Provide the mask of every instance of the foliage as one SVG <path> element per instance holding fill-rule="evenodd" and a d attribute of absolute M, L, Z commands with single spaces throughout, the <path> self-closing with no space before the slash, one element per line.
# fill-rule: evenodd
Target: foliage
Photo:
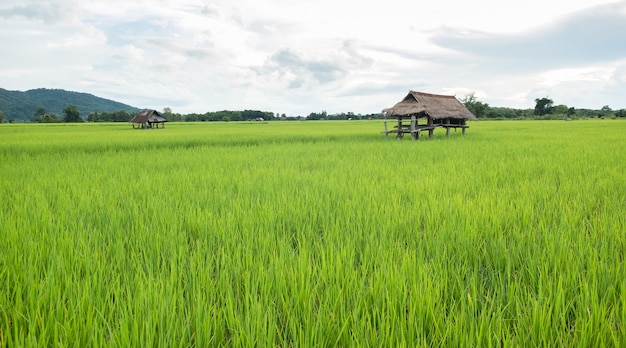
<path fill-rule="evenodd" d="M 309 120 L 323 120 L 327 119 L 328 115 L 326 111 L 321 111 L 323 112 L 317 113 L 313 112 L 308 115 L 307 118 Z"/>
<path fill-rule="evenodd" d="M 465 96 L 461 101 L 464 105 L 472 114 L 478 118 L 481 118 L 487 115 L 489 109 L 489 105 L 487 103 L 483 103 L 477 100 L 474 92 L 471 92 Z"/>
<path fill-rule="evenodd" d="M 3 123 L 4 121 L 4 112 L 0 110 L 0 123 Z"/>
<path fill-rule="evenodd" d="M 553 107 L 552 107 L 549 113 L 567 115 L 569 111 L 569 107 L 566 105 L 561 104 Z"/>
<path fill-rule="evenodd" d="M 124 110 L 119 110 L 114 112 L 98 112 L 90 113 L 87 118 L 87 122 L 128 122 L 133 116 L 128 111 Z M 166 118 L 169 120 L 171 118 Z"/>
<path fill-rule="evenodd" d="M 57 123 L 66 122 L 58 116 L 53 114 L 44 114 L 44 115 L 37 119 L 36 118 L 37 122 L 44 123 Z"/>
<path fill-rule="evenodd" d="M 499 107 L 489 107 L 488 111 L 486 115 L 485 114 L 486 118 L 495 119 L 510 119 L 508 120 L 517 119 L 533 118 L 533 113 L 532 109 L 519 109 Z"/>
<path fill-rule="evenodd" d="M 17 91 L 10 91 L 0 88 L 0 110 L 4 111 L 6 117 L 17 120 L 26 121 L 32 118 L 38 109 L 45 109 L 51 114 L 63 114 L 63 109 L 69 105 L 76 105 L 79 110 L 83 110 L 86 114 L 94 112 L 113 112 L 117 110 L 125 110 L 131 113 L 138 112 L 137 108 L 114 101 L 94 96 L 90 94 L 67 91 L 59 89 L 39 89 L 29 90 L 25 92 Z"/>
<path fill-rule="evenodd" d="M 63 111 L 64 115 L 63 121 L 68 123 L 75 122 L 81 122 L 85 121 L 81 118 L 80 113 L 78 109 L 75 105 L 67 105 L 69 106 L 65 107 Z"/>
<path fill-rule="evenodd" d="M 47 114 L 45 109 L 43 108 L 38 108 L 34 115 L 34 116 L 30 121 L 33 123 L 59 123 L 64 122 L 64 120 L 58 116 L 54 114 Z"/>
<path fill-rule="evenodd" d="M 550 99 L 546 97 L 542 98 L 539 98 L 535 99 L 536 105 L 534 110 L 534 114 L 538 116 L 541 116 L 546 115 L 552 113 L 552 110 L 553 100 Z"/>
<path fill-rule="evenodd" d="M 503 107 L 492 107 L 477 101 L 473 92 L 465 96 L 461 101 L 475 115 L 483 115 L 478 117 L 484 119 L 495 119 L 502 120 L 506 119 L 510 120 L 515 119 L 555 120 L 574 119 L 597 118 L 617 118 L 626 117 L 626 110 L 613 111 L 607 104 L 598 110 L 584 109 L 578 109 L 562 104 L 553 107 L 553 100 L 547 98 L 539 98 L 535 99 L 536 105 L 534 109 L 519 109 Z M 476 105 L 486 108 L 484 110 L 476 111 Z"/>
<path fill-rule="evenodd" d="M 395 141 L 380 135 L 381 121 L 345 121 L 173 124 L 158 132 L 137 131 L 125 124 L 92 123 L 69 126 L 32 124 L 0 126 L 0 200 L 7 203 L 0 212 L 0 346 L 123 346 L 206 347 L 213 346 L 316 347 L 320 346 L 433 347 L 621 347 L 626 343 L 626 292 L 624 195 L 626 162 L 626 120 L 591 120 L 572 122 L 472 122 L 467 136 L 436 131 L 433 139 Z"/>

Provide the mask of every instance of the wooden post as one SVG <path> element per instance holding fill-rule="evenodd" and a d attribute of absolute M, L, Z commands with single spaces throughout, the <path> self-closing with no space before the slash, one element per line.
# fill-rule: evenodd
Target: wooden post
<path fill-rule="evenodd" d="M 388 130 L 387 121 L 385 121 L 384 124 L 384 133 L 386 137 L 387 139 L 388 137 Z"/>
<path fill-rule="evenodd" d="M 398 117 L 397 135 L 397 138 L 400 139 L 403 137 L 402 128 L 402 117 Z"/>
<path fill-rule="evenodd" d="M 466 130 L 466 127 L 463 127 L 462 129 L 462 133 L 465 137 Z"/>
<path fill-rule="evenodd" d="M 450 127 L 446 127 L 446 136 L 449 137 L 450 133 Z"/>
<path fill-rule="evenodd" d="M 416 130 L 416 118 L 414 114 L 411 118 L 410 130 L 411 134 L 413 140 L 416 140 L 418 136 Z"/>

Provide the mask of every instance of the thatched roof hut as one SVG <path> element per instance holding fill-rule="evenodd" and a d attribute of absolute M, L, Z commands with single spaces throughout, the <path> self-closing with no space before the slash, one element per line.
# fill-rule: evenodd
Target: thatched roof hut
<path fill-rule="evenodd" d="M 133 128 L 136 128 L 137 124 L 139 126 L 137 128 L 159 128 L 160 123 L 164 128 L 164 123 L 168 121 L 156 110 L 145 109 L 138 112 L 129 122 L 133 124 Z"/>
<path fill-rule="evenodd" d="M 435 128 L 446 128 L 446 136 L 449 136 L 451 128 L 455 129 L 460 128 L 465 136 L 466 129 L 470 127 L 466 125 L 466 120 L 477 120 L 477 118 L 454 96 L 432 94 L 414 91 L 410 91 L 406 97 L 391 108 L 387 108 L 382 111 L 386 118 L 396 118 L 399 122 L 390 131 L 387 127 L 387 122 L 385 122 L 385 129 L 382 133 L 386 136 L 391 133 L 396 134 L 397 138 L 402 138 L 404 134 L 410 134 L 414 139 L 418 139 L 420 131 L 428 131 L 429 137 L 433 136 L 433 132 Z M 426 119 L 426 124 L 420 124 L 419 119 Z M 407 124 L 403 122 L 409 120 L 411 121 Z"/>
<path fill-rule="evenodd" d="M 432 94 L 414 91 L 410 91 L 406 97 L 392 107 L 383 110 L 383 114 L 388 118 L 409 118 L 413 116 L 420 118 L 428 117 L 434 120 L 445 119 L 470 120 L 477 120 L 477 118 L 454 96 Z"/>

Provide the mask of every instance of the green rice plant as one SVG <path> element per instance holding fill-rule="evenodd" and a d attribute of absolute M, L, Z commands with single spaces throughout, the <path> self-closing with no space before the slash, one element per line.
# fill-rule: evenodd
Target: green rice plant
<path fill-rule="evenodd" d="M 134 130 L 125 124 L 37 125 L 8 124 L 0 126 L 0 232 L 0 346 L 605 346 L 625 345 L 626 295 L 624 192 L 626 185 L 625 122 L 618 120 L 580 121 L 517 121 L 472 123 L 466 136 L 435 131 L 435 136 L 414 141 L 383 137 L 381 121 L 343 121 L 168 124 L 164 130 Z"/>

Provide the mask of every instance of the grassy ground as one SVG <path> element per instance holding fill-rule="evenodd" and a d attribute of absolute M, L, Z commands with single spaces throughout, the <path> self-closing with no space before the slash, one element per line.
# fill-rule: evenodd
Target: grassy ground
<path fill-rule="evenodd" d="M 76 346 L 351 346 L 623 346 L 626 342 L 626 268 L 624 261 L 626 220 L 623 211 L 626 204 L 626 122 L 617 120 L 587 121 L 512 121 L 471 123 L 466 136 L 437 129 L 434 137 L 398 141 L 378 134 L 384 127 L 380 121 L 366 121 L 168 124 L 164 130 L 134 130 L 127 124 L 37 125 L 0 125 L 0 232 L 0 346 Z"/>

